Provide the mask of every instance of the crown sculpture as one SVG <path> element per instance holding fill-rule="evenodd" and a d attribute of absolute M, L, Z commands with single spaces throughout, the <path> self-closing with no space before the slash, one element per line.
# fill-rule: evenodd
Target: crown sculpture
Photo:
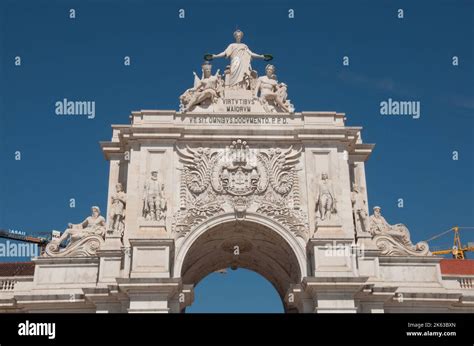
<path fill-rule="evenodd" d="M 287 98 L 287 85 L 278 81 L 275 74 L 276 70 L 274 65 L 268 64 L 265 69 L 265 75 L 259 77 L 257 71 L 252 69 L 251 63 L 252 59 L 262 59 L 268 62 L 274 58 L 269 54 L 257 54 L 252 52 L 247 45 L 241 42 L 244 35 L 243 31 L 237 30 L 234 34 L 235 42 L 230 44 L 221 54 L 207 54 L 203 57 L 206 61 L 202 64 L 202 75 L 200 79 L 194 71 L 194 86 L 183 93 L 180 97 L 180 112 L 191 112 L 203 113 L 216 112 L 231 112 L 240 113 L 244 112 L 279 113 L 294 113 L 294 107 Z M 210 61 L 223 57 L 231 59 L 222 76 L 219 69 L 213 76 Z"/>

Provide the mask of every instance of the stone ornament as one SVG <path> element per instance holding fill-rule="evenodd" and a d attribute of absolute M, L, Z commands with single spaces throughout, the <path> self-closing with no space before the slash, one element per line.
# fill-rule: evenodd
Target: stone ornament
<path fill-rule="evenodd" d="M 176 148 L 183 166 L 181 173 L 181 207 L 174 217 L 173 228 L 178 237 L 184 236 L 192 229 L 210 217 L 229 211 L 233 211 L 238 219 L 243 219 L 247 210 L 251 209 L 256 212 L 266 215 L 276 220 L 295 234 L 307 238 L 308 224 L 307 217 L 301 209 L 299 199 L 299 186 L 295 168 L 301 153 L 301 149 L 296 150 L 291 147 L 287 149 L 269 149 L 263 150 L 251 149 L 246 141 L 240 139 L 235 141 L 223 151 L 206 148 Z"/>
<path fill-rule="evenodd" d="M 353 215 L 356 234 L 369 234 L 369 220 L 367 210 L 367 202 L 363 193 L 361 187 L 354 183 L 353 188 L 351 194 L 351 199 L 353 211 Z"/>
<path fill-rule="evenodd" d="M 381 208 L 377 206 L 373 208 L 374 214 L 369 217 L 369 231 L 372 236 L 374 241 L 378 248 L 382 251 L 382 255 L 395 256 L 405 256 L 409 255 L 416 256 L 427 256 L 431 255 L 428 244 L 425 242 L 418 242 L 415 246 L 410 239 L 410 233 L 406 226 L 402 224 L 390 225 L 381 214 Z"/>
<path fill-rule="evenodd" d="M 54 237 L 47 246 L 43 256 L 50 257 L 74 257 L 93 256 L 100 247 L 103 242 L 106 230 L 106 222 L 104 217 L 100 215 L 100 209 L 96 206 L 91 207 L 92 215 L 86 218 L 82 223 L 76 224 L 69 223 L 67 228 L 60 237 Z M 62 242 L 67 239 L 71 239 L 65 249 L 61 250 L 59 247 Z"/>
<path fill-rule="evenodd" d="M 257 71 L 252 69 L 251 63 L 252 59 L 272 60 L 272 56 L 268 54 L 255 54 L 242 42 L 243 32 L 238 29 L 234 34 L 236 42 L 229 45 L 221 54 L 208 54 L 204 57 L 207 61 L 202 65 L 202 75 L 200 79 L 194 71 L 194 87 L 186 90 L 180 97 L 180 111 L 184 113 L 190 112 L 241 113 L 294 113 L 294 107 L 288 99 L 287 84 L 278 82 L 275 73 L 275 66 L 267 65 L 264 76 L 259 77 Z M 212 67 L 208 61 L 223 57 L 230 59 L 230 65 L 226 67 L 223 76 L 218 69 L 216 74 L 212 75 Z"/>
<path fill-rule="evenodd" d="M 111 210 L 110 217 L 111 219 L 110 232 L 119 234 L 123 237 L 125 227 L 124 218 L 125 220 L 126 195 L 124 191 L 121 183 L 116 183 L 116 192 L 111 198 Z"/>
<path fill-rule="evenodd" d="M 160 183 L 158 179 L 158 171 L 152 171 L 149 179 L 145 182 L 143 196 L 143 200 L 142 217 L 146 220 L 153 221 L 157 221 L 164 220 L 166 216 L 167 204 L 166 199 L 164 193 L 164 184 Z"/>
<path fill-rule="evenodd" d="M 315 211 L 316 209 L 316 217 L 317 223 L 326 222 L 330 222 L 332 215 L 337 213 L 336 204 L 336 199 L 334 187 L 333 182 L 329 178 L 327 173 L 323 172 L 317 186 L 317 197 Z"/>

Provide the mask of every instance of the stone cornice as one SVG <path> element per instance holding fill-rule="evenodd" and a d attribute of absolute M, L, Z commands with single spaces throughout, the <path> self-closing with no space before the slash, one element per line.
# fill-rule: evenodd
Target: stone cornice
<path fill-rule="evenodd" d="M 137 141 L 142 143 L 151 140 L 169 141 L 174 142 L 179 140 L 196 141 L 228 142 L 230 137 L 244 137 L 254 143 L 271 140 L 277 142 L 300 142 L 309 145 L 315 142 L 336 143 L 338 147 L 346 149 L 352 161 L 366 161 L 375 145 L 360 143 L 359 137 L 362 127 L 352 127 L 344 126 L 345 114 L 333 112 L 314 112 L 266 114 L 232 114 L 228 113 L 220 114 L 185 114 L 170 110 L 143 110 L 131 112 L 131 125 L 112 125 L 113 131 L 112 141 L 99 142 L 107 160 L 116 159 L 126 151 L 131 143 Z M 255 122 L 266 122 L 264 123 L 230 123 L 234 121 L 246 122 L 250 119 Z"/>

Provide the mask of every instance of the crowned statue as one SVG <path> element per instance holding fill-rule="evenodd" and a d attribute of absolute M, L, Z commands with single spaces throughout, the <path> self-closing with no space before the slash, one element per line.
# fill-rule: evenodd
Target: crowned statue
<path fill-rule="evenodd" d="M 207 62 L 202 65 L 202 76 L 200 79 L 194 71 L 195 80 L 194 87 L 187 90 L 185 92 L 180 98 L 181 104 L 181 109 L 184 111 L 188 111 L 197 104 L 201 104 L 206 101 L 215 102 L 218 96 L 221 96 L 222 88 L 222 80 L 218 69 L 215 75 L 212 75 L 212 65 Z"/>

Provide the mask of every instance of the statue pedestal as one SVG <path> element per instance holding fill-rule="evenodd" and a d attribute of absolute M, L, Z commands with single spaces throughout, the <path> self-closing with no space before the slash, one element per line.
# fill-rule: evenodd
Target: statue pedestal
<path fill-rule="evenodd" d="M 170 239 L 154 238 L 134 238 L 130 239 L 131 251 L 131 265 L 130 278 L 168 278 L 172 276 L 171 271 L 171 266 L 174 256 L 174 240 Z"/>
<path fill-rule="evenodd" d="M 333 222 L 335 223 L 317 221 L 315 228 L 314 235 L 313 233 L 313 238 L 319 239 L 340 238 L 348 238 L 348 236 L 345 232 L 340 222 Z"/>
<path fill-rule="evenodd" d="M 307 245 L 311 260 L 312 273 L 309 274 L 316 276 L 326 276 L 329 272 L 331 276 L 344 276 L 348 277 L 357 275 L 355 244 L 354 238 L 348 235 L 339 223 L 327 221 L 317 223 L 313 237 L 309 240 Z"/>
<path fill-rule="evenodd" d="M 378 274 L 378 258 L 381 252 L 377 247 L 374 242 L 371 235 L 365 231 L 364 233 L 360 233 L 356 235 L 357 240 L 356 244 L 357 248 L 357 254 L 358 266 L 359 274 L 371 277 L 376 277 Z"/>
<path fill-rule="evenodd" d="M 129 308 L 126 310 L 130 313 L 179 313 L 188 305 L 192 304 L 194 297 L 193 288 L 189 285 L 183 285 L 180 278 L 119 278 L 117 280 L 119 291 L 125 293 L 129 299 Z"/>
<path fill-rule="evenodd" d="M 150 235 L 151 234 L 153 234 L 153 237 L 159 236 L 160 237 L 167 237 L 166 224 L 165 220 L 163 219 L 158 221 L 140 220 L 138 226 L 138 232 L 136 232 L 136 235 L 140 237 L 146 237 Z"/>
<path fill-rule="evenodd" d="M 251 90 L 239 89 L 224 89 L 223 96 L 224 100 L 240 99 L 244 99 L 249 100 L 250 103 L 251 101 L 252 100 L 257 100 L 257 98 L 256 98 Z"/>
<path fill-rule="evenodd" d="M 104 245 L 100 248 L 103 250 L 120 250 L 123 245 L 122 244 L 122 239 L 121 235 L 116 232 L 107 232 L 105 239 Z"/>
<path fill-rule="evenodd" d="M 356 256 L 354 242 L 353 238 L 341 237 L 336 238 L 332 236 L 328 238 L 311 238 L 308 242 L 308 251 L 310 255 L 312 271 L 312 276 L 331 276 L 346 277 L 357 276 Z"/>
<path fill-rule="evenodd" d="M 115 283 L 115 278 L 120 276 L 121 269 L 123 257 L 122 244 L 121 235 L 116 232 L 108 232 L 106 236 L 105 241 L 102 247 L 97 251 L 97 255 L 99 258 L 99 282 L 104 283 Z"/>
<path fill-rule="evenodd" d="M 34 289 L 46 289 L 55 290 L 67 288 L 72 286 L 79 285 L 86 287 L 90 285 L 96 286 L 99 268 L 99 259 L 96 257 L 83 257 L 62 257 L 52 258 L 44 257 L 36 258 L 32 261 L 35 263 L 34 283 L 33 285 Z"/>
<path fill-rule="evenodd" d="M 291 287 L 284 300 L 293 302 L 290 306 L 296 306 L 300 312 L 309 313 L 354 313 L 358 312 L 358 307 L 355 299 L 357 295 L 366 285 L 367 277 L 332 277 L 328 275 L 324 277 L 308 277 L 303 279 L 301 283 Z"/>

